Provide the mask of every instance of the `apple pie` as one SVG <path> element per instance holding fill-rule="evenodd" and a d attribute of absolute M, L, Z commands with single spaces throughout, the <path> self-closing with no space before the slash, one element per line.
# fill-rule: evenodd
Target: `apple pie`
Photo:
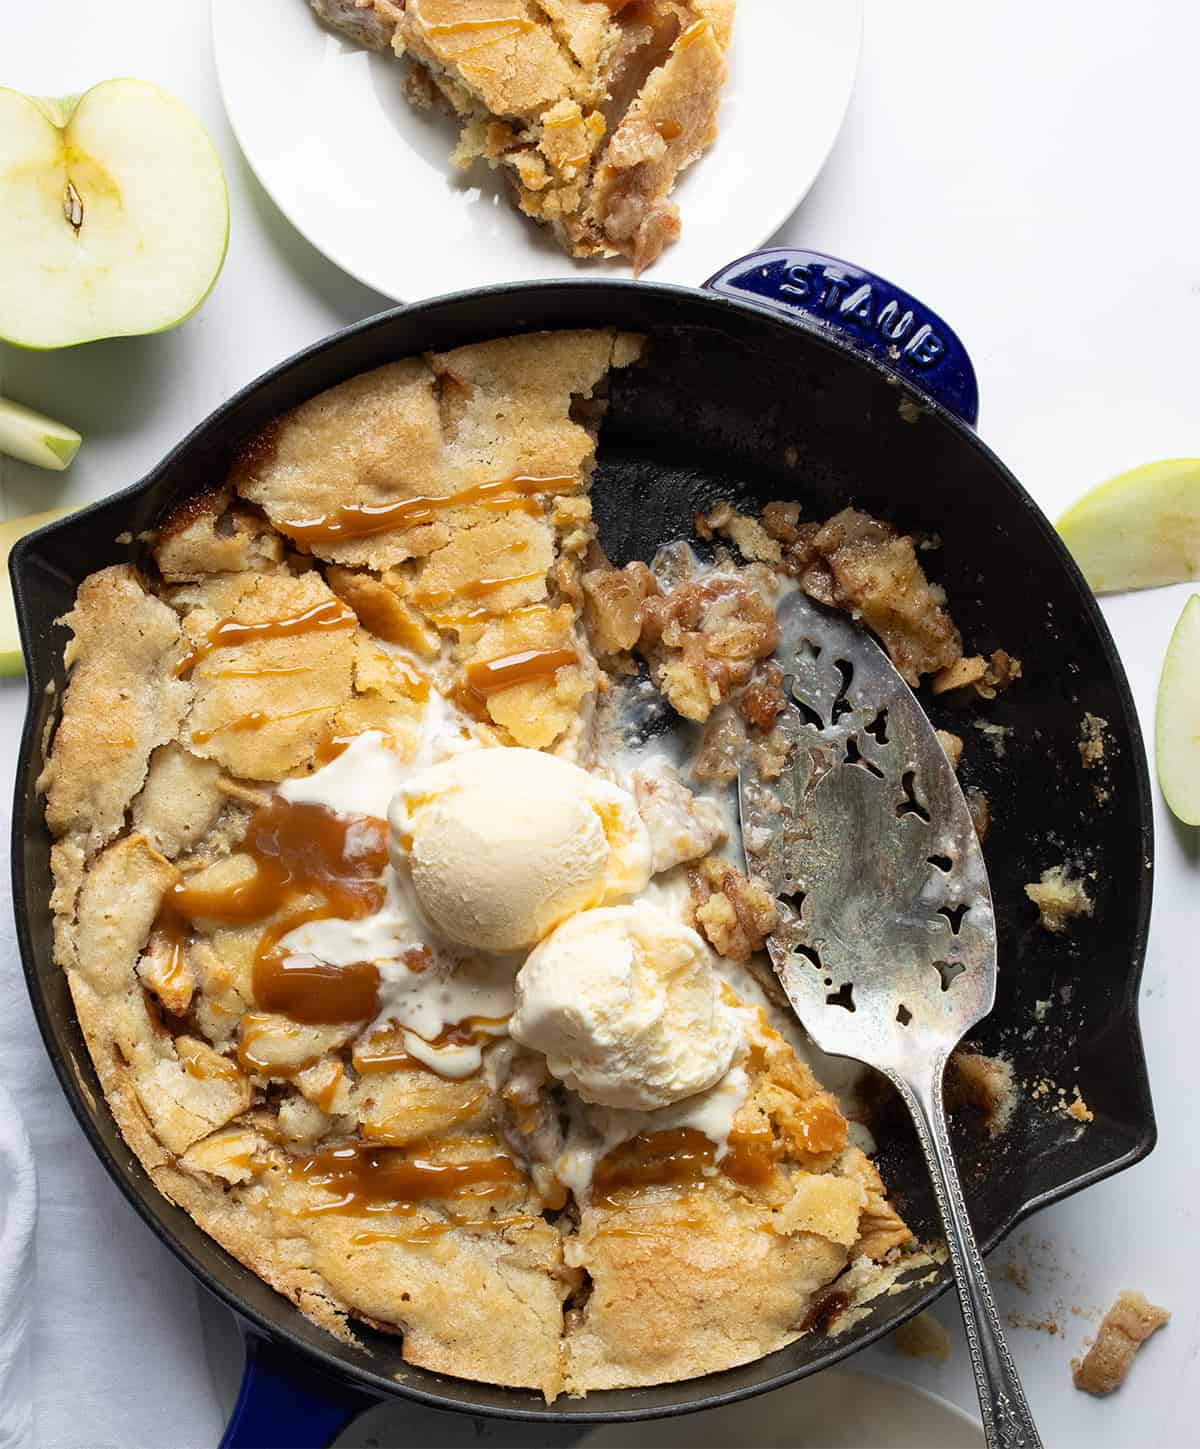
<path fill-rule="evenodd" d="M 504 172 L 522 213 L 548 226 L 561 246 L 575 258 L 625 256 L 637 273 L 652 264 L 681 231 L 678 209 L 669 199 L 678 177 L 716 139 L 716 121 L 734 20 L 735 0 L 310 0 L 318 15 L 362 46 L 390 50 L 411 62 L 405 92 L 415 106 L 446 105 L 462 126 L 452 162 L 464 170 L 481 161 Z"/>
<path fill-rule="evenodd" d="M 770 505 L 761 522 L 720 509 L 697 526 L 739 541 L 709 564 L 671 549 L 654 563 L 613 567 L 596 542 L 588 492 L 611 373 L 638 364 L 642 339 L 601 330 L 526 335 L 393 362 L 310 399 L 247 443 L 221 485 L 178 506 L 160 527 L 141 566 L 115 565 L 86 577 L 66 618 L 69 680 L 41 785 L 51 832 L 56 950 L 113 1117 L 158 1188 L 231 1253 L 338 1338 L 350 1342 L 363 1324 L 397 1337 L 405 1361 L 440 1373 L 560 1394 L 673 1381 L 747 1362 L 828 1325 L 903 1260 L 912 1240 L 845 1110 L 806 1065 L 800 1030 L 759 981 L 775 901 L 725 853 L 732 827 L 719 793 L 745 749 L 782 769 L 773 601 L 787 579 L 871 616 L 915 676 L 953 666 L 962 645 L 908 538 L 849 510 L 823 526 L 801 524 L 794 504 Z M 655 692 L 704 731 L 695 759 L 629 758 L 615 722 L 628 689 Z"/>

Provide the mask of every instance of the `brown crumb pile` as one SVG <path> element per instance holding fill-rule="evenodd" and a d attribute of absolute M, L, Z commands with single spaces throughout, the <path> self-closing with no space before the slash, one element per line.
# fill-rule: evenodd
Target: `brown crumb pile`
<path fill-rule="evenodd" d="M 1103 1397 L 1121 1387 L 1127 1377 L 1139 1348 L 1150 1336 L 1169 1322 L 1170 1312 L 1150 1303 L 1140 1292 L 1127 1290 L 1121 1293 L 1102 1321 L 1095 1341 L 1082 1359 L 1072 1360 L 1071 1368 L 1076 1389 Z"/>

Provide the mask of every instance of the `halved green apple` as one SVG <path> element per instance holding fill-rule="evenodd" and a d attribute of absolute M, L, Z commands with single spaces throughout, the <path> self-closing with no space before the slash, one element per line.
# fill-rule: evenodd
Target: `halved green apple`
<path fill-rule="evenodd" d="M 13 545 L 21 538 L 75 510 L 68 508 L 61 508 L 0 522 L 0 618 L 0 677 L 18 675 L 23 671 L 23 657 L 20 644 L 8 565 L 8 558 Z"/>
<path fill-rule="evenodd" d="M 1171 638 L 1161 674 L 1156 711 L 1156 764 L 1159 783 L 1169 808 L 1186 825 L 1200 826 L 1200 595 L 1193 595 L 1186 604 Z"/>
<path fill-rule="evenodd" d="M 228 242 L 229 214 L 225 180 L 216 152 L 198 120 L 180 101 L 156 85 L 134 78 L 102 82 L 80 96 L 54 101 L 0 88 L 0 339 L 28 348 L 47 349 L 108 337 L 158 332 L 186 320 L 206 298 L 221 270 Z"/>
<path fill-rule="evenodd" d="M 73 460 L 82 442 L 81 434 L 69 427 L 10 400 L 0 397 L 0 452 L 36 466 L 57 471 L 65 470 Z"/>
<path fill-rule="evenodd" d="M 1156 587 L 1200 578 L 1200 459 L 1184 458 L 1152 463 L 1127 471 L 1094 488 L 1061 516 L 1056 526 L 1095 593 L 1105 593 Z"/>

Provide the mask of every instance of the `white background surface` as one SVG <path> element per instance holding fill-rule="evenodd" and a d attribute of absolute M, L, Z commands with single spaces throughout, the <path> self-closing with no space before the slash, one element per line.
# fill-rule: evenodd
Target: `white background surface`
<path fill-rule="evenodd" d="M 1100 478 L 1150 458 L 1199 453 L 1200 207 L 1194 152 L 1200 129 L 1200 10 L 1189 0 L 1014 0 L 987 6 L 952 0 L 869 0 L 862 68 L 845 129 L 825 174 L 779 237 L 874 266 L 935 305 L 957 328 L 974 354 L 983 398 L 981 430 L 1051 515 Z M 0 12 L 0 82 L 33 92 L 67 93 L 114 74 L 144 75 L 174 89 L 207 123 L 227 168 L 234 212 L 226 273 L 202 312 L 177 333 L 42 356 L 0 349 L 0 390 L 79 425 L 87 443 L 67 481 L 0 460 L 0 506 L 5 517 L 102 495 L 137 478 L 227 394 L 299 346 L 378 308 L 379 299 L 326 264 L 281 218 L 248 173 L 224 121 L 213 79 L 204 4 L 145 0 L 59 0 L 48 6 L 5 4 Z M 1061 1336 L 1016 1328 L 1011 1341 L 1048 1446 L 1180 1446 L 1195 1442 L 1200 1303 L 1193 1070 L 1200 991 L 1194 964 L 1200 844 L 1170 822 L 1158 799 L 1158 893 L 1141 1007 L 1162 1138 L 1147 1163 L 1033 1220 L 1017 1258 L 1034 1261 L 1030 1295 L 998 1282 L 1004 1309 L 1060 1322 Z M 36 1145 L 41 1179 L 34 1356 L 39 1442 L 46 1449 L 110 1445 L 203 1446 L 217 1441 L 222 1415 L 192 1281 L 138 1221 L 92 1157 L 46 1065 L 19 979 L 7 902 L 0 905 L 0 1074 L 18 1098 Z M 1067 1363 L 1092 1326 L 1069 1309 L 1105 1306 L 1122 1286 L 1138 1286 L 1176 1315 L 1144 1353 L 1126 1390 L 1102 1404 L 1074 1392 Z M 1148 729 L 1162 651 L 1188 590 L 1183 587 L 1105 603 Z M 937 1309 L 955 1339 L 947 1366 L 908 1362 L 884 1346 L 855 1361 L 971 1406 L 974 1390 L 951 1304 Z M 20 681 L 0 684 L 0 742 L 6 796 L 25 693 Z M 394 1410 L 383 1442 L 436 1442 L 428 1417 L 401 1439 Z M 232 1353 L 232 1327 L 206 1314 L 217 1362 Z M 797 86 L 818 56 L 796 56 Z"/>

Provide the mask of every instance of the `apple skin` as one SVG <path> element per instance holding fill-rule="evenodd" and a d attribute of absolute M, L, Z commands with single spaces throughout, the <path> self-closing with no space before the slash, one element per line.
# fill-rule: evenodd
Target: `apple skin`
<path fill-rule="evenodd" d="M 63 471 L 71 464 L 82 443 L 81 435 L 69 427 L 10 400 L 0 397 L 0 454 L 8 455 L 35 466 L 55 471 Z"/>
<path fill-rule="evenodd" d="M 1188 600 L 1173 633 L 1164 662 L 1156 704 L 1155 749 L 1157 774 L 1164 797 L 1173 814 L 1186 825 L 1200 826 L 1200 593 Z"/>
<path fill-rule="evenodd" d="M 0 522 L 0 632 L 0 677 L 18 676 L 24 672 L 24 663 L 17 626 L 8 562 L 9 554 L 14 544 L 22 537 L 56 521 L 75 510 L 71 508 L 61 508 Z"/>
<path fill-rule="evenodd" d="M 0 97 L 14 97 L 28 105 L 57 130 L 65 132 L 85 104 L 112 87 L 135 87 L 152 96 L 187 126 L 192 140 L 199 142 L 201 151 L 219 182 L 223 214 L 223 230 L 219 252 L 215 257 L 207 284 L 197 296 L 189 298 L 184 310 L 153 325 L 122 325 L 116 322 L 81 330 L 79 334 L 42 341 L 6 331 L 4 320 L 0 316 L 0 341 L 25 351 L 50 351 L 113 337 L 151 335 L 171 330 L 191 318 L 206 301 L 220 276 L 227 255 L 230 236 L 230 214 L 227 182 L 216 150 L 199 120 L 180 100 L 164 89 L 144 80 L 123 77 L 101 82 L 82 93 L 61 98 L 31 96 L 0 86 Z"/>
<path fill-rule="evenodd" d="M 1157 587 L 1200 578 L 1200 459 L 1182 458 L 1151 463 L 1129 470 L 1093 488 L 1058 519 L 1056 527 L 1094 591 L 1098 594 Z"/>

